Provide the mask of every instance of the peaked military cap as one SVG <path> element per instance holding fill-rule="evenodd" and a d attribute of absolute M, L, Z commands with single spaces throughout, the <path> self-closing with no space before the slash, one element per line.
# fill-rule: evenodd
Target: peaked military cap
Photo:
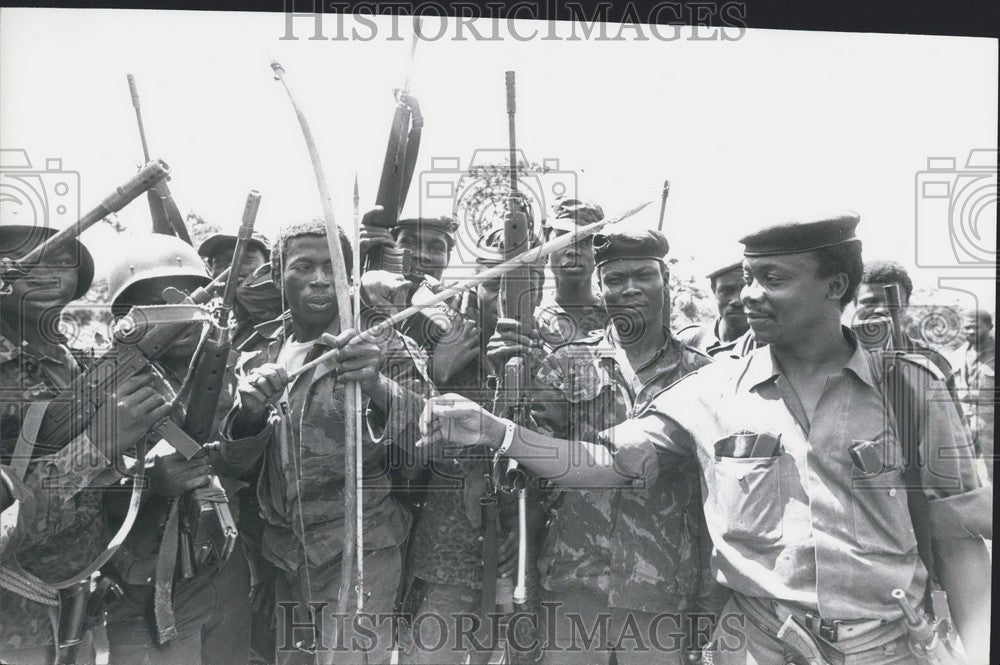
<path fill-rule="evenodd" d="M 741 238 L 740 242 L 745 246 L 744 255 L 748 257 L 768 256 L 806 252 L 858 240 L 855 230 L 861 218 L 855 213 L 848 212 L 836 216 L 800 221 L 791 221 L 765 227 Z"/>
<path fill-rule="evenodd" d="M 716 269 L 705 276 L 709 279 L 713 280 L 724 274 L 731 272 L 731 271 L 742 270 L 742 261 L 739 261 Z"/>
<path fill-rule="evenodd" d="M 214 234 L 200 244 L 197 251 L 200 256 L 206 259 L 213 257 L 219 253 L 228 251 L 231 255 L 234 250 L 237 240 L 237 235 L 218 233 L 220 234 Z M 268 256 L 270 255 L 270 243 L 266 236 L 254 231 L 248 244 L 248 248 L 258 248 Z"/>
<path fill-rule="evenodd" d="M 414 228 L 418 230 L 426 229 L 435 230 L 443 233 L 451 237 L 458 229 L 458 223 L 453 217 L 446 215 L 435 217 L 418 217 L 399 219 L 392 231 L 394 237 L 402 228 Z"/>
<path fill-rule="evenodd" d="M 595 234 L 593 238 L 593 243 L 596 266 L 618 259 L 652 259 L 661 260 L 669 251 L 669 244 L 666 238 L 661 232 L 654 230 L 644 230 L 640 231 L 619 231 Z"/>
<path fill-rule="evenodd" d="M 567 231 L 572 231 L 579 226 L 601 221 L 604 217 L 603 209 L 595 203 L 582 201 L 577 199 L 565 198 L 556 203 L 553 209 L 552 217 L 545 220 L 544 225 L 548 229 Z"/>

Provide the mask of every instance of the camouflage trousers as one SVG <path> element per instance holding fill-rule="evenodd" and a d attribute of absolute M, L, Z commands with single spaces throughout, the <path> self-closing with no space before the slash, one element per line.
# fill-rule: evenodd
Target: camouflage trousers
<path fill-rule="evenodd" d="M 682 665 L 686 663 L 684 645 L 686 636 L 679 613 L 656 613 L 608 607 L 606 595 L 588 589 L 580 588 L 569 591 L 557 592 L 543 590 L 540 613 L 542 654 L 541 665 L 608 665 L 614 657 L 618 665 Z"/>
<path fill-rule="evenodd" d="M 315 658 L 314 650 L 318 648 L 330 652 L 320 656 L 331 656 L 338 665 L 389 665 L 394 647 L 394 624 L 392 616 L 401 575 L 402 556 L 399 545 L 364 552 L 364 600 L 362 613 L 357 613 L 356 589 L 352 589 L 348 602 L 348 618 L 335 616 L 341 576 L 341 557 L 318 566 L 311 566 L 294 573 L 278 569 L 275 582 L 276 660 L 277 665 L 311 665 L 322 658 Z"/>

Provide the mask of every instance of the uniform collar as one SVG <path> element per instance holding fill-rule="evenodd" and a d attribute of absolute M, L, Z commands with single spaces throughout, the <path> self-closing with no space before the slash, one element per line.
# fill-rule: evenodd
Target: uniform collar
<path fill-rule="evenodd" d="M 765 346 L 756 349 L 748 357 L 748 364 L 744 376 L 751 390 L 766 383 L 772 382 L 783 373 L 774 358 L 770 346 Z M 846 326 L 841 326 L 842 333 L 854 350 L 843 368 L 856 376 L 862 381 L 871 387 L 876 388 L 876 383 L 867 357 L 868 353 L 860 344 L 855 333 Z"/>

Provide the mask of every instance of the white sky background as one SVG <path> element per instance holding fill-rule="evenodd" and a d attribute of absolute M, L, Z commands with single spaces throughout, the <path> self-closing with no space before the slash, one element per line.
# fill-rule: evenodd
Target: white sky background
<path fill-rule="evenodd" d="M 623 41 L 476 41 L 467 28 L 459 42 L 453 19 L 442 39 L 419 42 L 412 83 L 426 119 L 417 171 L 430 168 L 432 157 L 459 157 L 464 168 L 476 149 L 504 149 L 508 143 L 503 71 L 517 71 L 517 141 L 532 162 L 555 157 L 563 170 L 575 172 L 580 196 L 599 201 L 610 215 L 644 200 L 655 200 L 636 224 L 655 226 L 663 179 L 672 180 L 665 230 L 676 256 L 697 258 L 683 266 L 699 274 L 738 257 L 737 237 L 759 223 L 787 218 L 804 209 L 852 209 L 859 212 L 866 257 L 886 256 L 913 266 L 917 176 L 930 157 L 955 156 L 960 170 L 970 149 L 997 146 L 997 40 L 894 35 L 748 31 L 737 41 L 660 40 L 626 27 Z M 151 152 L 172 166 L 171 188 L 182 213 L 192 209 L 225 229 L 236 229 L 248 189 L 257 187 L 263 194 L 257 228 L 274 238 L 279 226 L 321 213 L 313 174 L 297 123 L 283 88 L 272 79 L 269 58 L 281 61 L 317 136 L 340 224 L 351 227 L 353 177 L 359 175 L 363 210 L 373 202 L 394 104 L 390 90 L 400 86 L 408 68 L 410 22 L 400 17 L 395 41 L 388 16 L 377 19 L 379 30 L 372 41 L 307 41 L 314 31 L 311 19 L 295 19 L 296 41 L 279 41 L 285 30 L 284 14 L 159 11 L 5 9 L 0 16 L 0 147 L 26 149 L 37 168 L 50 156 L 81 174 L 81 210 L 86 210 L 133 173 L 142 156 L 125 73 L 136 75 Z M 103 228 L 85 234 L 99 262 L 129 248 Z M 137 244 L 150 225 L 144 197 L 119 214 Z M 968 270 L 914 270 L 916 284 L 934 287 L 942 275 L 969 274 Z M 545 23 L 523 21 L 515 26 L 521 35 L 550 30 Z M 370 36 L 369 28 L 347 15 L 343 32 Z M 992 281 L 972 288 L 994 310 Z M 441 32 L 442 18 L 424 19 L 425 36 Z M 324 16 L 324 35 L 337 35 L 336 15 Z M 406 208 L 415 212 L 419 195 L 416 176 Z M 982 222 L 997 215 L 995 190 Z M 571 24 L 558 24 L 558 34 L 569 37 Z M 489 35 L 493 28 L 483 21 L 479 32 Z M 995 221 L 983 231 L 995 238 Z"/>

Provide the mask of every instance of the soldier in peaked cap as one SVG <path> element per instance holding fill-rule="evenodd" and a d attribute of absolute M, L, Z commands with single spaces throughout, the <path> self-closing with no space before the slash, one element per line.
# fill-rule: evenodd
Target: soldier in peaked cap
<path fill-rule="evenodd" d="M 748 325 L 740 296 L 743 285 L 742 262 L 736 262 L 714 270 L 707 275 L 712 292 L 716 297 L 719 316 L 702 324 L 695 324 L 684 328 L 677 332 L 678 339 L 713 356 L 730 350 L 736 340 L 748 330 Z"/>
<path fill-rule="evenodd" d="M 585 337 L 594 331 L 603 329 L 606 319 L 604 307 L 599 294 L 595 293 L 593 281 L 594 265 L 593 251 L 590 239 L 585 238 L 551 254 L 549 258 L 549 265 L 555 279 L 555 289 L 545 295 L 534 316 L 542 339 L 549 349 L 566 342 Z M 560 200 L 553 209 L 551 216 L 542 223 L 546 241 L 573 231 L 578 227 L 599 221 L 605 217 L 601 207 L 595 203 L 566 198 Z"/>
<path fill-rule="evenodd" d="M 716 632 L 715 662 L 777 664 L 808 659 L 886 664 L 913 661 L 903 614 L 891 595 L 898 587 L 912 605 L 925 598 L 928 576 L 918 539 L 934 551 L 938 575 L 971 662 L 987 662 L 990 562 L 983 539 L 992 537 L 990 488 L 979 485 L 971 446 L 953 405 L 927 396 L 946 393 L 938 368 L 919 356 L 865 352 L 852 332 L 841 325 L 842 308 L 853 299 L 862 273 L 861 244 L 854 232 L 860 218 L 852 213 L 775 225 L 744 237 L 746 285 L 741 294 L 751 328 L 763 346 L 741 359 L 709 364 L 658 395 L 642 414 L 584 440 L 563 441 L 515 427 L 506 453 L 544 477 L 608 485 L 654 479 L 696 460 L 700 466 L 707 526 L 713 540 L 712 571 L 716 580 L 734 591 L 728 604 Z M 427 444 L 446 430 L 450 439 L 500 447 L 508 428 L 504 421 L 447 395 L 428 404 Z M 900 432 L 885 397 L 889 372 L 905 383 L 913 404 L 896 404 L 893 412 L 923 413 L 919 440 L 905 443 L 919 447 L 920 468 L 902 467 Z M 776 637 L 783 625 L 798 624 L 820 655 L 806 653 Z M 919 488 L 910 483 L 926 510 L 910 512 L 904 475 L 919 475 Z"/>

